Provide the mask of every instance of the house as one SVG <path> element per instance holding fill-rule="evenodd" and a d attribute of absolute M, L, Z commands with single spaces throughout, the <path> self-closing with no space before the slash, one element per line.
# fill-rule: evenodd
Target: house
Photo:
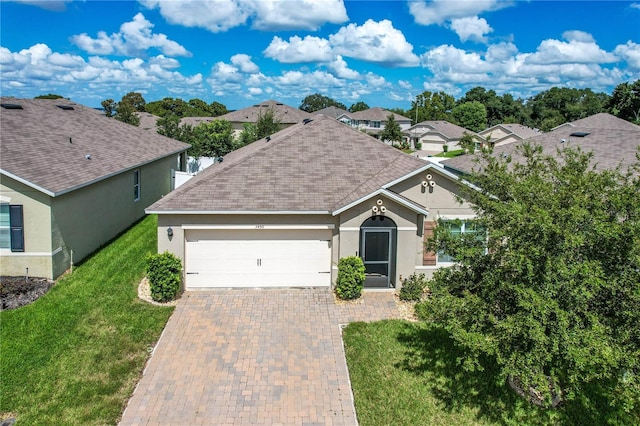
<path fill-rule="evenodd" d="M 357 255 L 364 260 L 367 277 L 364 288 L 398 288 L 403 279 L 416 272 L 431 274 L 436 268 L 451 262 L 424 251 L 424 241 L 430 234 L 438 218 L 464 219 L 474 217 L 468 204 L 459 204 L 455 198 L 464 182 L 443 168 L 397 150 L 360 131 L 325 115 L 316 116 L 227 154 L 217 166 L 207 169 L 182 186 L 147 208 L 147 214 L 158 214 L 158 252 L 169 251 L 183 260 L 185 287 L 190 290 L 219 287 L 330 286 L 336 280 L 338 260 L 343 257 Z"/>
<path fill-rule="evenodd" d="M 399 125 L 402 131 L 409 129 L 411 125 L 411 119 L 384 109 L 376 107 L 352 113 L 346 112 L 336 118 L 338 120 L 346 124 L 348 124 L 377 138 L 379 134 L 385 128 L 385 123 L 391 114 Z"/>
<path fill-rule="evenodd" d="M 423 121 L 410 127 L 404 131 L 405 136 L 411 141 L 411 145 L 416 148 L 420 147 L 420 150 L 430 153 L 438 153 L 447 150 L 451 151 L 459 148 L 460 139 L 466 134 L 471 134 L 476 140 L 480 140 L 477 134 L 472 131 L 444 120 L 436 120 L 434 121 Z"/>
<path fill-rule="evenodd" d="M 635 162 L 640 142 L 640 126 L 634 124 L 606 113 L 600 113 L 592 116 L 559 126 L 549 132 L 539 134 L 526 140 L 496 147 L 492 155 L 508 156 L 512 157 L 513 162 L 518 162 L 522 157 L 516 149 L 523 143 L 528 142 L 541 145 L 544 154 L 553 156 L 564 147 L 578 147 L 584 151 L 593 153 L 592 161 L 596 168 L 601 170 L 614 168 L 620 166 L 624 170 Z M 460 176 L 470 173 L 481 166 L 477 161 L 478 155 L 465 155 L 445 160 L 441 164 L 449 171 Z"/>
<path fill-rule="evenodd" d="M 181 120 L 180 125 L 188 124 L 194 127 L 201 123 L 220 119 L 229 121 L 232 125 L 236 136 L 243 131 L 245 123 L 256 124 L 260 118 L 268 112 L 272 112 L 275 120 L 280 124 L 281 128 L 285 128 L 312 117 L 311 113 L 295 108 L 274 100 L 269 100 L 264 102 L 257 104 L 216 117 L 186 117 Z"/>
<path fill-rule="evenodd" d="M 350 112 L 335 106 L 331 106 L 324 108 L 314 112 L 312 114 L 317 115 L 315 114 L 320 114 L 324 115 L 329 116 L 335 119 L 339 119 L 339 117 L 348 117 L 350 113 Z M 350 118 L 349 120 L 346 121 L 350 121 Z"/>
<path fill-rule="evenodd" d="M 520 124 L 512 123 L 503 123 L 488 128 L 478 133 L 478 134 L 483 141 L 475 148 L 492 148 L 514 142 L 517 142 L 534 137 L 540 134 L 540 131 L 531 128 Z"/>
<path fill-rule="evenodd" d="M 97 110 L 63 99 L 49 100 L 5 98 L 0 99 L 0 131 L 2 143 L 0 158 L 0 259 L 2 275 L 28 275 L 54 279 L 144 216 L 144 208 L 172 190 L 172 170 L 183 168 L 188 145 L 146 130 L 106 117 Z"/>

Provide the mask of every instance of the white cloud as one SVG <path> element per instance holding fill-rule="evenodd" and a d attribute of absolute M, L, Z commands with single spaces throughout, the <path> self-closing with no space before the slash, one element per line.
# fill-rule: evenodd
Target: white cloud
<path fill-rule="evenodd" d="M 301 29 L 313 31 L 318 30 L 323 24 L 327 23 L 340 24 L 348 21 L 346 9 L 342 0 L 300 0 L 293 2 L 286 0 L 255 0 L 250 2 L 254 9 L 255 17 L 253 20 L 253 28 L 261 30 L 272 31 Z"/>
<path fill-rule="evenodd" d="M 481 42 L 487 42 L 485 35 L 491 33 L 493 29 L 484 18 L 479 18 L 476 16 L 471 17 L 457 18 L 451 21 L 450 27 L 459 37 L 462 42 L 469 40 Z"/>
<path fill-rule="evenodd" d="M 543 40 L 538 47 L 536 52 L 527 58 L 528 62 L 532 64 L 544 64 L 595 63 L 599 64 L 615 62 L 616 56 L 601 49 L 590 34 L 580 31 L 567 31 L 562 35 L 566 41 L 561 41 L 553 39 Z"/>
<path fill-rule="evenodd" d="M 252 61 L 251 56 L 244 54 L 237 54 L 231 57 L 231 63 L 238 67 L 242 73 L 256 73 L 259 71 L 259 67 Z"/>
<path fill-rule="evenodd" d="M 328 65 L 328 68 L 333 72 L 336 77 L 353 80 L 361 78 L 360 73 L 354 70 L 348 68 L 346 61 L 341 57 L 343 56 L 338 55 L 335 60 Z"/>
<path fill-rule="evenodd" d="M 496 0 L 475 0 L 471 1 L 449 0 L 437 0 L 429 1 L 419 0 L 419 1 L 409 1 L 409 9 L 414 18 L 416 23 L 423 25 L 442 24 L 453 19 L 470 17 L 485 12 L 497 10 L 511 5 L 512 2 L 508 2 Z"/>
<path fill-rule="evenodd" d="M 636 71 L 640 71 L 640 44 L 635 43 L 629 40 L 626 44 L 616 46 L 614 51 L 616 55 L 625 60 L 630 68 Z"/>
<path fill-rule="evenodd" d="M 264 91 L 260 88 L 256 87 L 249 87 L 249 93 L 254 96 L 257 95 L 261 95 L 263 92 Z"/>
<path fill-rule="evenodd" d="M 392 67 L 414 66 L 419 63 L 419 59 L 413 52 L 413 46 L 407 42 L 402 32 L 394 28 L 392 23 L 388 20 L 377 22 L 370 19 L 360 26 L 352 23 L 340 29 L 337 33 L 330 35 L 329 40 L 335 54 L 346 56 L 365 61 Z"/>
<path fill-rule="evenodd" d="M 212 75 L 216 81 L 227 82 L 231 82 L 238 83 L 242 81 L 243 77 L 238 68 L 232 65 L 227 64 L 223 62 L 217 62 L 212 69 Z"/>
<path fill-rule="evenodd" d="M 308 30 L 316 30 L 326 23 L 340 24 L 348 20 L 346 9 L 342 0 L 305 0 L 293 2 L 288 0 L 187 0 L 179 1 L 139 0 L 142 4 L 151 9 L 158 8 L 162 16 L 170 23 L 183 26 L 203 28 L 214 33 L 227 31 L 232 28 L 244 25 L 251 19 L 253 28 L 268 31 L 301 29 Z"/>
<path fill-rule="evenodd" d="M 297 36 L 290 37 L 289 41 L 285 41 L 276 35 L 267 48 L 263 52 L 266 57 L 277 60 L 282 63 L 298 63 L 321 62 L 329 62 L 333 57 L 329 43 L 326 39 L 313 36 L 305 36 L 304 39 Z"/>
<path fill-rule="evenodd" d="M 632 3 L 630 6 L 631 8 L 640 9 L 640 3 Z"/>
<path fill-rule="evenodd" d="M 109 36 L 104 31 L 100 31 L 97 38 L 95 40 L 85 33 L 77 35 L 71 37 L 71 41 L 82 49 L 91 54 L 98 54 L 103 55 L 116 54 L 133 57 L 142 56 L 144 52 L 150 49 L 156 49 L 168 56 L 191 56 L 191 53 L 186 50 L 183 46 L 176 42 L 168 39 L 166 35 L 152 32 L 153 24 L 149 21 L 140 12 L 134 16 L 132 21 L 123 23 L 120 28 L 120 31 Z"/>

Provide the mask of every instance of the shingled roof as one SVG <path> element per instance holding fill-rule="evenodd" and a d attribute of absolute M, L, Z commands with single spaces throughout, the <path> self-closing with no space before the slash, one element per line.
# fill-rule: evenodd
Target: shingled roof
<path fill-rule="evenodd" d="M 362 120 L 379 121 L 383 122 L 387 120 L 390 114 L 394 117 L 395 121 L 411 121 L 411 119 L 388 110 L 379 107 L 375 107 L 364 110 L 348 114 L 349 117 L 355 120 Z"/>
<path fill-rule="evenodd" d="M 378 190 L 385 185 L 428 165 L 425 161 L 406 154 L 379 141 L 328 116 L 316 115 L 311 120 L 294 125 L 272 135 L 269 139 L 262 139 L 226 155 L 222 162 L 209 168 L 147 209 L 147 213 L 266 212 L 330 213 Z"/>
<path fill-rule="evenodd" d="M 0 128 L 1 140 L 0 171 L 2 175 L 9 176 L 51 196 L 57 196 L 125 171 L 186 150 L 190 145 L 107 117 L 95 109 L 63 99 L 20 99 L 3 97 L 0 102 L 4 105 L 0 109 Z"/>
<path fill-rule="evenodd" d="M 298 123 L 307 118 L 311 118 L 312 114 L 302 110 L 295 108 L 274 100 L 269 100 L 264 102 L 250 106 L 246 108 L 231 112 L 215 118 L 216 119 L 223 119 L 233 123 L 257 123 L 260 117 L 264 115 L 268 109 L 272 109 L 275 118 L 280 124 L 288 125 Z"/>
<path fill-rule="evenodd" d="M 474 135 L 476 133 L 463 127 L 457 125 L 444 120 L 427 120 L 414 125 L 405 131 L 405 133 L 412 134 L 417 131 L 419 135 L 432 132 L 440 133 L 448 139 L 451 140 L 456 140 L 462 138 L 465 133 Z"/>
<path fill-rule="evenodd" d="M 636 161 L 636 154 L 640 145 L 640 127 L 634 124 L 605 113 L 601 113 L 560 126 L 553 130 L 523 141 L 496 147 L 492 153 L 497 156 L 504 155 L 510 155 L 515 163 L 523 158 L 517 151 L 517 148 L 527 141 L 542 146 L 544 154 L 554 156 L 561 147 L 579 147 L 584 151 L 593 153 L 593 163 L 598 170 L 611 169 L 621 166 L 624 170 Z M 475 170 L 479 170 L 481 166 L 477 161 L 480 157 L 476 154 L 469 154 L 448 159 L 441 162 L 446 168 L 458 173 L 469 173 Z"/>

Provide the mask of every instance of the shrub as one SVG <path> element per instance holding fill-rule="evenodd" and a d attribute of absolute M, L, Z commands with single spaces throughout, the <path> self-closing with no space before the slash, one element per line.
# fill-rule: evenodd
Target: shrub
<path fill-rule="evenodd" d="M 365 278 L 365 268 L 362 259 L 356 256 L 348 256 L 350 257 L 340 258 L 338 265 L 338 274 L 336 284 L 336 293 L 339 298 L 345 300 L 349 300 L 359 298 L 362 291 Z"/>
<path fill-rule="evenodd" d="M 152 299 L 157 302 L 166 302 L 175 299 L 180 290 L 182 262 L 177 257 L 170 253 L 165 251 L 165 253 L 150 255 L 147 260 L 147 275 L 150 285 Z"/>
<path fill-rule="evenodd" d="M 425 278 L 425 274 L 421 273 L 422 274 L 412 274 L 402 282 L 402 286 L 399 293 L 399 299 L 406 301 L 417 301 L 421 299 L 424 293 L 427 284 L 427 280 Z"/>

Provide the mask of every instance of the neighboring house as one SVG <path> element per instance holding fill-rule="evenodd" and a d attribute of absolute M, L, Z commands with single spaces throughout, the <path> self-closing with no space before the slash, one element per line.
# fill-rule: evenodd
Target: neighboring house
<path fill-rule="evenodd" d="M 313 113 L 311 113 L 315 115 L 320 114 L 328 116 L 337 119 L 342 116 L 347 116 L 351 113 L 349 111 L 339 108 L 335 106 L 330 106 L 314 112 Z"/>
<path fill-rule="evenodd" d="M 479 132 L 478 134 L 482 140 L 476 148 L 492 148 L 510 143 L 517 142 L 534 137 L 540 134 L 542 132 L 520 124 L 506 123 L 496 125 Z"/>
<path fill-rule="evenodd" d="M 474 217 L 468 204 L 459 204 L 454 197 L 460 193 L 461 180 L 443 168 L 397 150 L 356 129 L 351 128 L 328 116 L 316 116 L 227 154 L 222 162 L 205 170 L 184 185 L 147 208 L 146 213 L 158 215 L 158 252 L 169 251 L 183 260 L 186 289 L 222 287 L 330 286 L 337 276 L 337 265 L 340 258 L 355 255 L 362 257 L 367 271 L 366 288 L 398 288 L 403 279 L 416 272 L 425 272 L 428 276 L 438 267 L 451 262 L 449 258 L 438 260 L 435 254 L 424 252 L 424 241 L 431 233 L 438 218 L 464 219 Z"/>
<path fill-rule="evenodd" d="M 172 188 L 172 170 L 184 167 L 187 144 L 106 117 L 100 112 L 64 99 L 48 100 L 20 99 L 2 97 L 0 111 L 1 152 L 0 157 L 0 263 L 2 275 L 28 275 L 55 279 L 67 270 L 73 262 L 78 262 L 120 233 L 144 215 L 144 208 L 170 192 Z"/>
<path fill-rule="evenodd" d="M 541 145 L 544 154 L 553 156 L 564 147 L 578 147 L 582 150 L 593 154 L 592 162 L 598 170 L 611 169 L 620 166 L 625 170 L 636 161 L 636 154 L 640 145 L 640 126 L 634 124 L 605 113 L 602 113 L 559 126 L 553 130 L 519 142 L 496 147 L 492 155 L 511 156 L 514 163 L 519 161 L 523 158 L 517 151 L 518 147 L 527 142 Z M 464 155 L 445 160 L 441 164 L 448 170 L 458 175 L 462 175 L 470 173 L 481 166 L 477 161 L 479 155 Z"/>
<path fill-rule="evenodd" d="M 281 128 L 285 128 L 309 118 L 313 115 L 307 112 L 284 104 L 273 100 L 269 100 L 264 102 L 257 104 L 216 117 L 186 117 L 181 120 L 181 124 L 189 124 L 194 127 L 203 122 L 208 122 L 219 119 L 225 120 L 229 121 L 232 125 L 236 136 L 242 132 L 245 123 L 256 124 L 261 117 L 268 111 L 272 112 L 275 120 L 280 124 Z"/>
<path fill-rule="evenodd" d="M 352 113 L 346 112 L 338 116 L 337 120 L 349 125 L 377 138 L 380 132 L 384 131 L 385 123 L 391 114 L 403 132 L 410 128 L 411 124 L 411 119 L 384 109 L 377 107 L 365 110 Z"/>
<path fill-rule="evenodd" d="M 145 130 L 151 131 L 157 133 L 158 130 L 157 121 L 160 117 L 158 117 L 150 113 L 146 112 L 136 112 L 136 113 L 140 119 L 139 128 Z"/>
<path fill-rule="evenodd" d="M 421 144 L 421 151 L 435 153 L 442 152 L 446 150 L 452 150 L 459 149 L 459 143 L 461 138 L 466 134 L 471 134 L 476 140 L 480 140 L 478 135 L 472 131 L 444 120 L 438 120 L 434 121 L 424 121 L 412 126 L 403 132 L 409 139 L 413 148 Z"/>

